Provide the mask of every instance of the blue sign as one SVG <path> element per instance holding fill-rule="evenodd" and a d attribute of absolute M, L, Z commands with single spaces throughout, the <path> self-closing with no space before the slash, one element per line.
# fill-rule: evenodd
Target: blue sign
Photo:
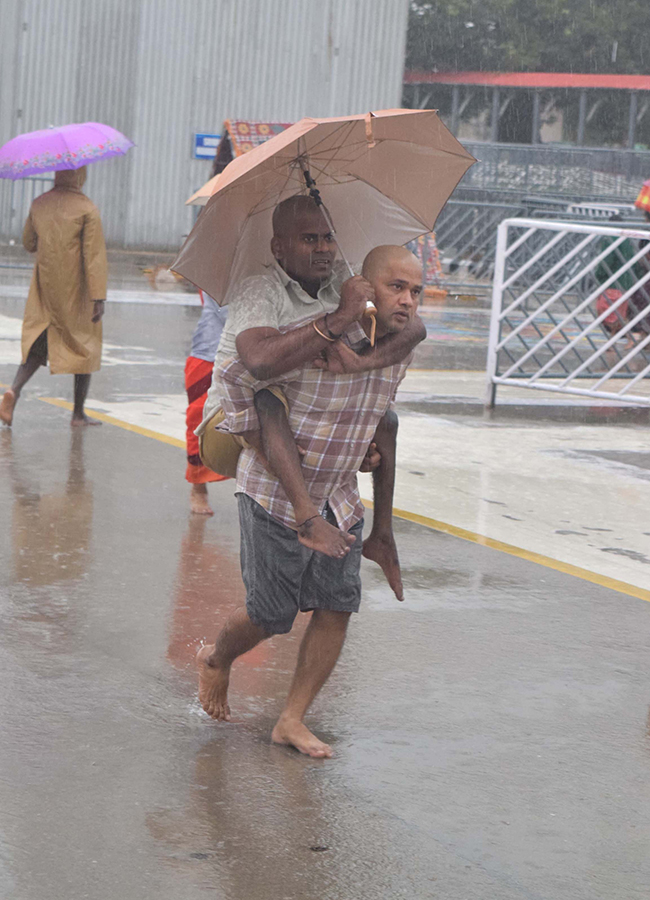
<path fill-rule="evenodd" d="M 195 133 L 194 138 L 194 159 L 214 159 L 218 145 L 221 139 L 221 135 L 217 134 L 201 133 Z"/>

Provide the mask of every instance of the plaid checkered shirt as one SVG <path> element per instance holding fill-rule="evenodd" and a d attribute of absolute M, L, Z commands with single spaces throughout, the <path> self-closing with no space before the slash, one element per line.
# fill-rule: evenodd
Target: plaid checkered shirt
<path fill-rule="evenodd" d="M 238 433 L 260 428 L 253 400 L 255 392 L 272 385 L 282 388 L 289 405 L 289 424 L 297 444 L 305 452 L 301 461 L 303 473 L 309 495 L 321 513 L 328 502 L 341 530 L 347 531 L 363 517 L 364 511 L 358 492 L 357 473 L 372 440 L 379 421 L 392 406 L 397 389 L 404 376 L 411 358 L 386 368 L 345 375 L 335 374 L 313 367 L 293 370 L 271 381 L 256 381 L 237 356 L 215 369 L 215 379 L 219 384 L 225 418 L 221 430 Z M 278 479 L 269 473 L 254 450 L 242 450 L 237 471 L 237 491 L 247 494 L 283 525 L 295 529 L 296 525 L 292 507 Z M 355 325 L 347 332 L 347 342 L 356 350 L 369 342 L 360 326 Z M 311 321 L 312 315 L 279 330 L 285 332 Z"/>

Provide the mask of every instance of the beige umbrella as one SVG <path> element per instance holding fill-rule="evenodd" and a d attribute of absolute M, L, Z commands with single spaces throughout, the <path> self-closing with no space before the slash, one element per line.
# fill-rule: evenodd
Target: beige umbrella
<path fill-rule="evenodd" d="M 216 190 L 221 175 L 220 173 L 215 175 L 211 178 L 187 200 L 185 205 L 202 206 L 206 205 L 211 196 Z"/>
<path fill-rule="evenodd" d="M 175 261 L 172 268 L 224 305 L 228 302 L 236 285 L 245 277 L 262 272 L 272 261 L 270 249 L 272 211 L 281 200 L 299 193 L 310 193 L 323 203 L 336 227 L 337 240 L 346 260 L 358 265 L 372 248 L 381 244 L 403 244 L 433 229 L 437 216 L 463 175 L 475 160 L 444 126 L 434 110 L 403 110 L 397 109 L 341 118 L 320 119 L 306 118 L 227 165 L 219 177 L 213 193 Z"/>

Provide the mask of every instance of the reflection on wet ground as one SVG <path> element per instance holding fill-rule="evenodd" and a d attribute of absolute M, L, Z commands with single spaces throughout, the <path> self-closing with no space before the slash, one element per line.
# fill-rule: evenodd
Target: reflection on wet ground
<path fill-rule="evenodd" d="M 47 586 L 59 581 L 71 580 L 84 576 L 89 550 L 92 526 L 93 504 L 92 485 L 86 481 L 83 448 L 84 434 L 78 429 L 71 429 L 71 442 L 68 467 L 68 478 L 63 488 L 42 494 L 32 479 L 21 474 L 21 468 L 12 455 L 8 454 L 8 468 L 14 495 L 12 533 L 14 544 L 14 568 L 16 580 L 32 586 Z M 11 439 L 11 431 L 3 429 L 3 438 L 8 445 Z"/>

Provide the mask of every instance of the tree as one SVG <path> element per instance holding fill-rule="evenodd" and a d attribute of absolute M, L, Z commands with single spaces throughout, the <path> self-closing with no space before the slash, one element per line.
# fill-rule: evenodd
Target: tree
<path fill-rule="evenodd" d="M 407 69 L 428 71 L 565 72 L 588 73 L 650 74 L 650 0 L 413 0 L 411 4 L 407 51 Z M 627 99 L 619 92 L 598 91 L 598 108 L 588 124 L 587 143 L 602 145 L 624 145 L 627 137 Z M 513 95 L 500 129 L 501 140 L 519 142 L 531 133 L 532 95 L 518 90 Z M 575 139 L 578 115 L 578 96 L 573 90 L 544 95 L 544 102 L 551 99 L 555 109 L 563 112 L 565 137 Z M 470 118 L 490 105 L 488 96 L 475 91 L 469 105 L 465 107 L 464 118 Z M 642 110 L 637 140 L 650 141 L 650 116 Z M 450 97 L 444 90 L 436 90 L 435 105 L 449 115 Z"/>
<path fill-rule="evenodd" d="M 407 57 L 407 68 L 428 70 L 539 71 L 602 73 L 650 73 L 650 51 L 648 39 L 650 32 L 650 0 L 415 0 L 411 4 Z"/>

